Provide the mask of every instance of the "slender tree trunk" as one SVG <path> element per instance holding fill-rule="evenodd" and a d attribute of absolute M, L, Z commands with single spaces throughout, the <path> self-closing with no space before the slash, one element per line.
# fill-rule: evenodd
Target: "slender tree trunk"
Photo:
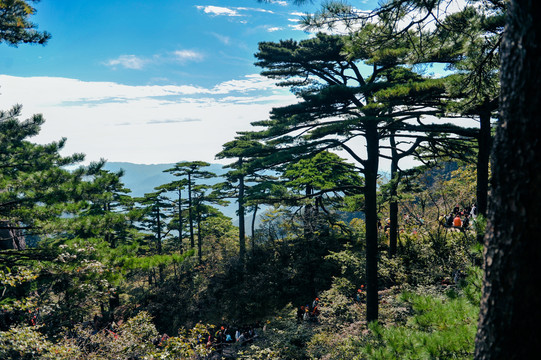
<path fill-rule="evenodd" d="M 538 268 L 541 257 L 541 243 L 539 239 L 539 227 L 541 223 L 541 125 L 540 119 L 541 79 L 541 22 L 536 18 L 541 11 L 541 2 L 530 0 L 512 0 L 508 9 L 507 27 L 502 44 L 501 99 L 500 122 L 495 140 L 492 165 L 492 184 L 488 215 L 489 222 L 485 242 L 485 273 L 475 354 L 475 359 L 533 359 L 539 357 L 539 325 L 541 321 L 541 299 L 539 292 L 541 273 Z"/>
<path fill-rule="evenodd" d="M 156 210 L 157 230 L 157 250 L 158 254 L 162 255 L 162 241 L 161 226 L 160 211 L 159 206 L 156 206 Z M 163 265 L 159 265 L 159 273 L 160 283 L 163 283 L 164 279 L 163 271 L 164 269 Z"/>
<path fill-rule="evenodd" d="M 365 181 L 365 187 L 364 191 L 365 197 L 366 239 L 367 244 L 366 251 L 366 268 L 367 290 L 367 313 L 366 311 L 367 322 L 378 321 L 378 271 L 377 267 L 378 255 L 377 216 L 377 174 L 379 158 L 379 150 L 378 152 L 379 143 L 377 129 L 377 124 L 369 121 L 366 126 L 367 158 L 364 169 Z"/>
<path fill-rule="evenodd" d="M 245 190 L 244 185 L 244 177 L 242 174 L 239 178 L 239 194 L 238 199 L 239 233 L 239 255 L 241 266 L 243 266 L 245 257 L 246 250 L 245 229 L 245 218 L 244 195 Z M 242 168 L 242 157 L 239 161 L 239 167 Z"/>
<path fill-rule="evenodd" d="M 392 156 L 391 154 L 391 176 L 392 186 L 390 192 L 389 215 L 390 224 L 389 243 L 389 256 L 392 257 L 396 254 L 397 248 L 398 224 L 398 201 L 397 196 L 398 180 L 398 153 L 396 147 L 396 143 L 394 133 L 390 138 Z"/>
<path fill-rule="evenodd" d="M 311 196 L 313 193 L 313 187 L 310 185 L 306 185 L 306 195 L 308 203 L 304 209 L 304 227 L 305 247 L 304 245 L 305 253 L 305 260 L 307 263 L 307 270 L 308 284 L 311 298 L 316 296 L 315 279 L 316 270 L 314 267 L 314 257 L 313 253 L 314 249 L 314 240 L 315 236 L 314 232 L 315 222 L 315 211 Z"/>
<path fill-rule="evenodd" d="M 182 239 L 183 241 L 182 234 L 182 201 L 181 190 L 179 187 L 178 191 L 178 195 L 179 209 L 178 208 L 179 214 L 178 213 L 179 219 L 179 225 L 178 229 L 179 237 L 179 250 L 181 254 L 183 252 L 182 245 Z"/>
<path fill-rule="evenodd" d="M 160 210 L 158 206 L 156 206 L 156 212 L 157 238 L 156 236 L 157 242 L 157 250 L 158 254 L 162 254 L 162 250 L 161 233 L 161 227 Z"/>
<path fill-rule="evenodd" d="M 192 174 L 188 173 L 188 195 L 189 215 L 189 219 L 190 239 L 190 245 L 192 249 L 195 247 L 195 242 L 193 224 L 193 215 L 192 192 L 192 188 L 191 175 Z"/>
<path fill-rule="evenodd" d="M 251 238 L 252 248 L 252 253 L 254 253 L 255 249 L 255 226 L 257 213 L 258 209 L 258 205 L 256 204 L 254 208 L 253 216 L 252 217 L 251 228 L 252 240 Z"/>
<path fill-rule="evenodd" d="M 310 241 L 313 235 L 313 207 L 310 196 L 314 193 L 311 185 L 306 185 L 306 196 L 309 202 L 304 209 L 304 231 L 305 241 L 308 242 Z"/>
<path fill-rule="evenodd" d="M 197 213 L 197 221 L 198 241 L 198 256 L 199 264 L 202 264 L 202 243 L 201 224 L 201 215 L 199 210 Z"/>

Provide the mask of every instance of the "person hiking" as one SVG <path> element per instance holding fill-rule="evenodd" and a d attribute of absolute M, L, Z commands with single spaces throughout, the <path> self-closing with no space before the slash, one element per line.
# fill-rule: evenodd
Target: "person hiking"
<path fill-rule="evenodd" d="M 364 293 L 364 285 L 360 285 L 362 286 L 357 290 L 356 298 L 357 302 L 362 303 L 364 299 L 365 294 Z"/>
<path fill-rule="evenodd" d="M 450 227 L 449 228 L 453 226 L 454 214 L 452 213 L 447 217 L 446 226 L 446 227 Z"/>
<path fill-rule="evenodd" d="M 303 320 L 305 321 L 309 321 L 310 319 L 310 312 L 308 307 L 306 307 L 305 310 L 305 312 L 303 316 Z"/>
<path fill-rule="evenodd" d="M 462 221 L 460 217 L 460 213 L 458 213 L 454 218 L 453 222 L 453 226 L 456 228 L 461 228 L 462 226 Z"/>
<path fill-rule="evenodd" d="M 464 219 L 462 225 L 463 229 L 467 229 L 469 226 L 470 219 L 469 218 L 469 214 L 467 213 L 464 214 Z"/>
<path fill-rule="evenodd" d="M 474 204 L 471 209 L 470 214 L 472 218 L 473 219 L 475 220 L 477 216 L 478 211 L 477 206 L 478 205 Z"/>
<path fill-rule="evenodd" d="M 300 306 L 297 311 L 297 318 L 298 322 L 302 322 L 304 313 L 305 312 L 304 310 L 304 306 Z"/>

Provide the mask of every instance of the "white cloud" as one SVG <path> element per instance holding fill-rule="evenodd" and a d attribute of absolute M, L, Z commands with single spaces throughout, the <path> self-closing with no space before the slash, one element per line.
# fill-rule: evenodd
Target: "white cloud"
<path fill-rule="evenodd" d="M 194 50 L 184 49 L 179 50 L 166 54 L 156 54 L 150 57 L 144 58 L 133 55 L 121 55 L 117 58 L 106 61 L 104 64 L 115 69 L 119 66 L 127 69 L 140 70 L 148 64 L 157 64 L 165 62 L 171 62 L 184 63 L 190 61 L 202 61 L 205 56 L 201 53 Z"/>
<path fill-rule="evenodd" d="M 79 152 L 86 153 L 88 162 L 104 158 L 110 161 L 126 161 L 138 163 L 164 163 L 185 160 L 197 160 L 214 161 L 214 155 L 222 150 L 222 144 L 233 139 L 237 131 L 250 130 L 252 121 L 266 119 L 272 107 L 295 102 L 296 98 L 285 89 L 275 87 L 273 81 L 256 74 L 224 82 L 208 88 L 187 85 L 141 86 L 131 86 L 108 82 L 86 82 L 75 79 L 46 77 L 19 77 L 0 75 L 0 109 L 8 109 L 17 102 L 23 104 L 23 117 L 27 119 L 31 114 L 42 113 L 46 120 L 41 133 L 33 140 L 40 143 L 47 143 L 64 137 L 68 139 L 64 154 Z"/>
<path fill-rule="evenodd" d="M 244 7 L 229 7 L 207 6 L 196 6 L 197 10 L 202 10 L 203 12 L 212 16 L 222 16 L 235 17 L 239 17 L 248 16 L 245 14 L 240 13 L 242 12 L 259 12 L 263 13 L 274 14 L 274 12 L 270 10 L 260 8 Z"/>
<path fill-rule="evenodd" d="M 289 28 L 294 30 L 301 31 L 305 31 L 305 29 L 303 25 L 299 24 L 294 24 L 296 25 L 288 25 Z"/>
<path fill-rule="evenodd" d="M 233 9 L 235 9 L 241 11 L 247 11 L 260 12 L 274 14 L 274 12 L 273 11 L 259 8 L 253 8 L 241 7 L 237 7 Z"/>
<path fill-rule="evenodd" d="M 241 16 L 237 11 L 231 8 L 212 6 L 196 6 L 198 10 L 202 10 L 207 14 L 209 14 L 215 16 L 233 16 L 231 17 Z"/>
<path fill-rule="evenodd" d="M 199 61 L 203 60 L 204 56 L 203 54 L 192 50 L 178 50 L 174 52 L 174 55 L 177 60 L 184 61 Z"/>
<path fill-rule="evenodd" d="M 273 32 L 283 30 L 283 28 L 281 27 L 268 27 L 267 30 L 269 32 Z"/>
<path fill-rule="evenodd" d="M 254 91 L 270 90 L 275 88 L 275 81 L 258 75 L 246 75 L 245 79 L 239 80 L 231 80 L 220 84 L 214 87 L 212 91 L 216 94 L 225 94 L 233 92 L 240 92 L 244 93 Z"/>
<path fill-rule="evenodd" d="M 270 2 L 274 4 L 276 4 L 282 6 L 286 6 L 288 5 L 287 1 L 277 0 L 271 0 Z"/>
<path fill-rule="evenodd" d="M 137 70 L 142 69 L 144 65 L 149 61 L 138 57 L 134 55 L 120 55 L 118 58 L 109 60 L 105 64 L 114 68 L 117 66 L 120 66 L 128 69 L 132 69 Z"/>

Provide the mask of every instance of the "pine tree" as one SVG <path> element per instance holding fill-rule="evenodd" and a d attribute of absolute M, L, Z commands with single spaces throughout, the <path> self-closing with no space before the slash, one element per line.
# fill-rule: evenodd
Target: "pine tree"
<path fill-rule="evenodd" d="M 194 219 L 193 190 L 192 190 L 196 180 L 201 179 L 208 179 L 217 176 L 213 173 L 202 169 L 211 165 L 207 162 L 197 161 L 192 162 L 179 162 L 172 168 L 164 170 L 164 172 L 168 172 L 177 177 L 180 177 L 187 180 L 188 192 L 188 204 L 190 240 L 190 248 L 194 249 L 195 245 L 194 228 L 193 229 Z"/>
<path fill-rule="evenodd" d="M 302 101 L 296 104 L 272 110 L 270 120 L 255 122 L 255 126 L 262 126 L 267 129 L 252 134 L 252 139 L 265 139 L 268 147 L 275 147 L 275 151 L 261 162 L 262 166 L 267 162 L 276 164 L 293 161 L 326 149 L 339 148 L 346 151 L 359 165 L 364 176 L 363 194 L 365 203 L 367 251 L 367 317 L 369 321 L 377 320 L 378 307 L 377 300 L 377 181 L 381 142 L 392 134 L 406 139 L 424 137 L 423 132 L 454 128 L 448 124 L 415 124 L 407 121 L 430 115 L 436 115 L 442 113 L 438 108 L 445 89 L 442 81 L 424 78 L 404 66 L 403 53 L 408 49 L 400 48 L 395 52 L 375 46 L 370 39 L 382 29 L 373 24 L 365 27 L 355 34 L 355 48 L 346 55 L 345 41 L 350 38 L 319 34 L 313 39 L 297 42 L 290 40 L 277 43 L 260 42 L 260 50 L 256 55 L 259 61 L 255 64 L 264 68 L 263 75 L 282 80 L 278 85 L 290 87 Z M 360 138 L 364 139 L 366 146 L 366 155 L 364 159 L 355 142 Z M 363 76 L 360 66 L 364 64 L 372 64 L 372 73 Z"/>
<path fill-rule="evenodd" d="M 44 45 L 52 36 L 46 32 L 39 32 L 36 30 L 37 26 L 29 21 L 29 17 L 35 14 L 36 10 L 31 5 L 31 3 L 36 3 L 40 0 L 0 0 L 0 43 L 5 42 L 12 46 L 16 46 L 21 43 L 40 44 Z"/>

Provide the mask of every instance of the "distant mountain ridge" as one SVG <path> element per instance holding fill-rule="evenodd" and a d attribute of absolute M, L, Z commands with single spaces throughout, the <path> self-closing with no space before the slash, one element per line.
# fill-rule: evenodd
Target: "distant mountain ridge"
<path fill-rule="evenodd" d="M 140 197 L 147 193 L 153 192 L 155 187 L 174 181 L 176 177 L 169 173 L 162 172 L 165 170 L 174 167 L 176 163 L 164 164 L 138 164 L 126 162 L 107 162 L 104 167 L 106 170 L 113 171 L 124 170 L 125 174 L 122 178 L 123 184 L 132 191 L 130 195 L 136 197 Z M 228 171 L 219 164 L 211 164 L 206 170 L 217 174 L 217 179 L 205 179 L 210 184 L 214 184 L 223 181 L 223 175 Z"/>
<path fill-rule="evenodd" d="M 107 162 L 103 169 L 115 172 L 123 169 L 125 173 L 121 179 L 127 189 L 131 190 L 130 196 L 135 197 L 142 197 L 146 193 L 150 193 L 155 191 L 155 187 L 171 182 L 177 179 L 174 175 L 162 171 L 174 167 L 175 163 L 163 164 L 138 164 L 126 162 Z M 212 185 L 224 181 L 224 174 L 229 170 L 224 168 L 219 164 L 210 164 L 210 166 L 203 169 L 215 173 L 218 177 L 209 179 L 204 179 L 205 183 Z M 216 207 L 227 216 L 233 219 L 233 224 L 238 225 L 238 220 L 235 212 L 237 207 L 235 199 L 228 199 L 232 202 L 226 207 L 218 206 Z"/>

